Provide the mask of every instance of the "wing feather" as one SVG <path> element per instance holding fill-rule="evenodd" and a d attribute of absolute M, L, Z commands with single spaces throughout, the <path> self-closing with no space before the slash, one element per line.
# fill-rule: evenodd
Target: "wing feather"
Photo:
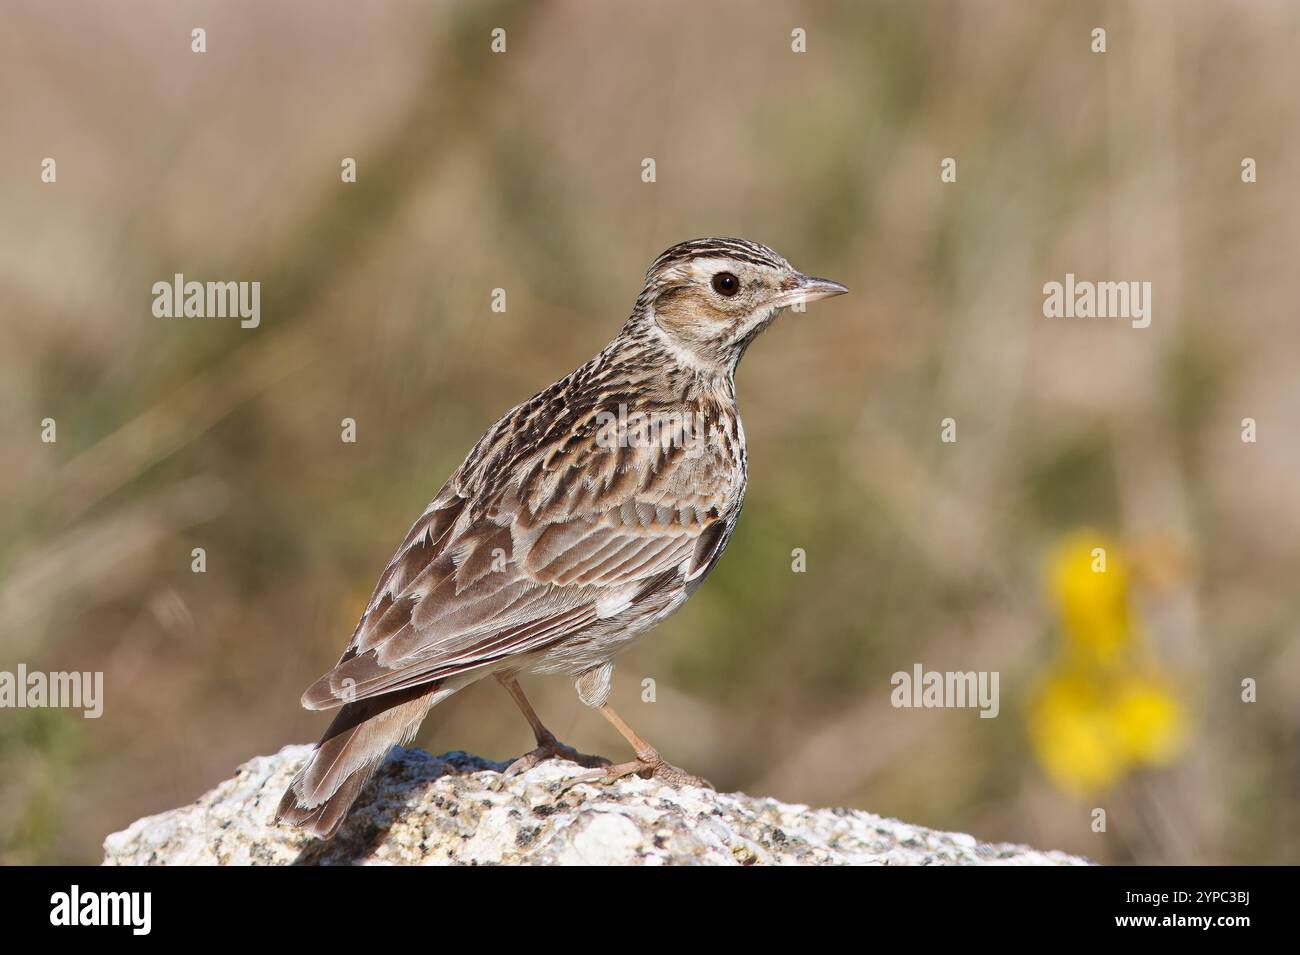
<path fill-rule="evenodd" d="M 530 450 L 508 440 L 510 414 L 489 432 L 414 525 L 382 576 L 341 661 L 304 693 L 304 706 L 326 708 L 480 670 L 516 656 L 538 653 L 626 609 L 664 586 L 687 586 L 717 560 L 743 493 L 743 474 L 716 453 L 691 455 L 658 447 L 600 447 L 592 433 L 572 431 Z"/>

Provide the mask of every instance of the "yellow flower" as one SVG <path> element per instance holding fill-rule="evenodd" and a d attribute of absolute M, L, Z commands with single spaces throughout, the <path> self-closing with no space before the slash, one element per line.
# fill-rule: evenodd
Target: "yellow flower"
<path fill-rule="evenodd" d="M 1049 676 L 1031 700 L 1029 726 L 1038 759 L 1050 777 L 1062 788 L 1082 794 L 1108 789 L 1124 771 L 1124 760 L 1109 737 L 1105 708 L 1096 687 L 1080 675 L 1063 672 Z"/>
<path fill-rule="evenodd" d="M 1057 545 L 1049 559 L 1049 587 L 1066 634 L 1076 649 L 1103 661 L 1111 660 L 1133 641 L 1134 629 L 1129 604 L 1129 567 L 1119 547 L 1106 536 L 1085 530 L 1073 533 Z"/>
<path fill-rule="evenodd" d="M 1053 551 L 1048 564 L 1048 583 L 1065 639 L 1063 654 L 1030 695 L 1027 711 L 1031 740 L 1041 765 L 1059 787 L 1081 795 L 1105 791 L 1137 767 L 1168 764 L 1180 754 L 1187 738 L 1188 719 L 1169 682 L 1162 677 L 1143 647 L 1130 606 L 1131 569 L 1119 545 L 1103 535 L 1085 530 L 1068 535 Z"/>
<path fill-rule="evenodd" d="M 1186 720 L 1183 708 L 1164 681 L 1150 675 L 1130 674 L 1121 677 L 1115 689 L 1111 715 L 1113 730 L 1119 743 L 1132 763 L 1148 765 L 1165 765 L 1173 761 L 1181 752 L 1186 736 Z"/>
<path fill-rule="evenodd" d="M 1105 791 L 1136 767 L 1168 764 L 1179 755 L 1186 738 L 1187 715 L 1169 687 L 1160 677 L 1138 673 L 1113 674 L 1066 664 L 1047 675 L 1030 699 L 1029 710 L 1030 733 L 1037 757 L 1052 780 L 1063 789 L 1082 795 Z"/>

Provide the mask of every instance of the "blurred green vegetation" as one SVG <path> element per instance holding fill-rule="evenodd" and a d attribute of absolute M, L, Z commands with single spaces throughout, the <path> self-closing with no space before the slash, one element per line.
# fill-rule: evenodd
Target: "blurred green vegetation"
<path fill-rule="evenodd" d="M 335 660 L 393 547 L 475 440 L 501 412 L 584 361 L 618 330 L 656 253 L 692 235 L 737 234 L 770 244 L 804 270 L 846 282 L 854 294 L 783 318 L 751 351 L 737 377 L 751 455 L 751 493 L 725 560 L 689 605 L 620 663 L 614 701 L 674 761 L 729 787 L 817 804 L 850 805 L 992 840 L 1026 841 L 1114 862 L 1297 862 L 1299 685 L 1296 330 L 1289 288 L 1300 218 L 1284 169 L 1296 149 L 1297 11 L 1271 5 L 1227 11 L 1210 2 L 1108 4 L 1109 53 L 1088 52 L 1096 12 L 1069 3 L 384 3 L 213 7 L 155 2 L 132 6 L 129 30 L 106 29 L 115 12 L 80 4 L 87 28 L 71 36 L 56 12 L 35 6 L 8 14 L 0 111 L 1 260 L 0 440 L 0 668 L 104 670 L 104 718 L 59 711 L 0 711 L 0 861 L 96 862 L 104 834 L 195 797 L 250 756 L 318 736 L 324 720 L 297 707 L 300 691 Z M 1187 745 L 1160 765 L 1130 764 L 1104 789 L 1077 792 L 1047 773 L 1035 748 L 1035 695 L 1064 638 L 1045 579 L 1049 554 L 1079 527 L 1097 527 L 1142 566 L 1125 598 L 1187 715 Z M 506 757 L 528 746 L 528 731 L 502 693 L 484 685 L 458 694 L 429 718 L 419 744 Z M 1041 286 L 1070 272 L 1089 279 L 1152 281 L 1153 325 L 1043 319 Z M 179 271 L 189 278 L 261 281 L 262 326 L 151 317 L 150 285 Z M 930 670 L 998 670 L 1001 715 L 890 707 L 890 676 L 920 663 Z M 623 745 L 560 679 L 530 679 L 534 704 L 566 743 L 617 757 Z M 201 11 L 210 52 L 190 54 L 187 33 Z M 1239 182 L 1241 156 L 1260 160 L 1260 182 Z M 508 29 L 508 53 L 488 53 L 494 26 Z M 45 155 L 58 157 L 58 184 L 39 182 Z M 1239 702 L 1245 677 L 1261 681 L 1259 703 Z M 42 418 L 57 419 L 58 443 L 38 442 Z M 789 52 L 792 27 L 807 29 L 808 53 Z M 958 182 L 939 182 L 939 161 L 958 159 Z M 341 158 L 357 158 L 358 182 L 340 182 Z M 1108 833 L 1090 831 L 1094 806 L 1108 808 Z M 1239 440 L 1245 416 L 1259 421 L 1258 444 Z M 342 418 L 357 420 L 357 444 L 339 442 Z M 190 572 L 193 547 L 207 550 L 207 573 Z M 509 292 L 505 315 L 488 309 L 496 287 Z M 642 158 L 656 158 L 657 182 L 640 181 Z M 657 681 L 657 703 L 640 703 L 645 678 Z M 959 440 L 938 440 L 950 416 Z"/>

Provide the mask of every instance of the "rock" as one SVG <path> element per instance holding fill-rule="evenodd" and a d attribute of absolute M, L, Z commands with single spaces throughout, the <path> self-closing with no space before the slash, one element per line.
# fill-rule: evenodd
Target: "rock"
<path fill-rule="evenodd" d="M 560 794 L 562 783 L 581 769 L 570 763 L 551 760 L 508 782 L 499 772 L 506 766 L 457 751 L 436 757 L 419 750 L 396 748 L 364 792 L 339 834 L 328 843 L 271 822 L 281 794 L 310 751 L 308 746 L 287 746 L 276 755 L 255 758 L 193 804 L 139 820 L 105 840 L 105 865 L 276 864 L 877 864 L 976 864 L 1059 865 L 1088 864 L 1086 859 L 1017 845 L 980 843 L 968 835 L 933 831 L 853 809 L 813 809 L 745 795 L 672 787 L 634 777 L 612 784 L 580 785 Z"/>

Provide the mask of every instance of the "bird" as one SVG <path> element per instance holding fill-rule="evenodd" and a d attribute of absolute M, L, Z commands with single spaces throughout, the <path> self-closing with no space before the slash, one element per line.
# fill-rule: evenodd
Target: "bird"
<path fill-rule="evenodd" d="M 615 659 L 690 598 L 714 568 L 732 536 L 744 501 L 748 476 L 745 437 L 736 399 L 735 372 L 749 345 L 787 308 L 849 291 L 837 282 L 802 274 L 769 247 L 740 238 L 700 238 L 674 245 L 652 261 L 629 317 L 615 338 L 591 360 L 507 412 L 489 428 L 410 529 L 379 581 L 338 664 L 305 690 L 301 702 L 306 709 L 338 712 L 277 806 L 277 821 L 328 839 L 338 831 L 365 784 L 393 746 L 408 744 L 431 708 L 472 683 L 492 676 L 509 693 L 534 732 L 536 747 L 505 768 L 510 778 L 550 758 L 569 759 L 593 771 L 575 778 L 594 783 L 636 774 L 676 785 L 710 785 L 668 762 L 609 706 Z M 540 719 L 517 681 L 521 674 L 569 675 L 583 704 L 598 710 L 629 743 L 635 758 L 617 765 L 561 745 Z"/>

